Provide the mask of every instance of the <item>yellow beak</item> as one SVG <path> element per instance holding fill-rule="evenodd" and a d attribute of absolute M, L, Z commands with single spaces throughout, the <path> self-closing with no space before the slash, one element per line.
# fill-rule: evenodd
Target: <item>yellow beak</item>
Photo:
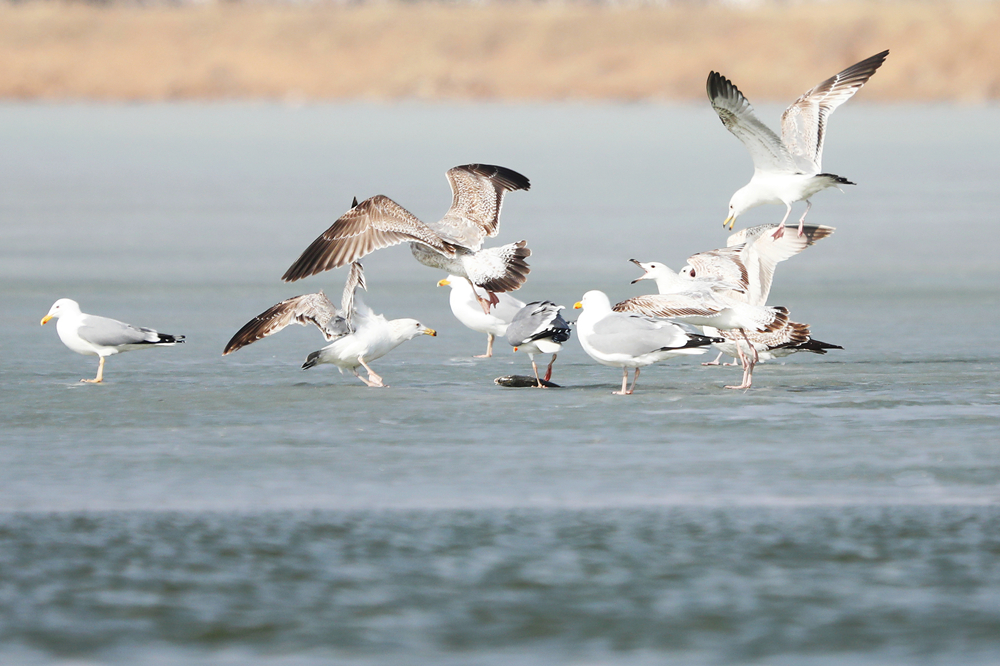
<path fill-rule="evenodd" d="M 582 302 L 576 302 L 573 307 L 573 309 L 580 309 L 583 307 Z"/>
<path fill-rule="evenodd" d="M 432 336 L 436 336 L 437 334 L 436 330 L 428 328 L 427 328 L 422 332 L 427 335 Z"/>
<path fill-rule="evenodd" d="M 441 287 L 442 286 L 447 286 L 451 284 L 449 280 L 447 279 L 441 279 L 437 284 L 437 286 Z"/>
<path fill-rule="evenodd" d="M 727 217 L 723 224 L 724 227 L 728 224 L 730 231 L 733 227 L 735 222 L 736 217 L 734 216 L 730 216 L 728 217 Z"/>
<path fill-rule="evenodd" d="M 54 317 L 51 315 L 46 315 L 41 321 L 41 325 L 44 325 Z"/>

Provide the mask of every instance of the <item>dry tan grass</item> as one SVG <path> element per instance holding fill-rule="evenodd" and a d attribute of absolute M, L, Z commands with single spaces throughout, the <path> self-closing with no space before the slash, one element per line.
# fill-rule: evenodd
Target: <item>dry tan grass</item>
<path fill-rule="evenodd" d="M 76 98 L 142 100 L 208 98 L 397 99 L 401 98 L 553 100 L 566 99 L 701 99 L 708 70 L 717 68 L 738 83 L 752 99 L 788 101 L 822 78 L 886 47 L 892 50 L 889 60 L 863 94 L 869 100 L 939 100 L 980 101 L 1000 98 L 1000 6 L 994 2 L 852 2 L 762 5 L 748 9 L 702 6 L 612 8 L 572 4 L 491 4 L 459 7 L 428 3 L 403 5 L 387 3 L 351 7 L 224 4 L 179 7 L 97 6 L 33 1 L 18 5 L 0 4 L 0 96 L 11 98 Z"/>

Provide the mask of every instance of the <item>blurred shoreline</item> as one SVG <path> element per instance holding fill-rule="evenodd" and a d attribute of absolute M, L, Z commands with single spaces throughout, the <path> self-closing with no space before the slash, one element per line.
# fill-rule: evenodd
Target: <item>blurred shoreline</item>
<path fill-rule="evenodd" d="M 951 2 L 679 3 L 660 6 L 514 2 L 463 4 L 382 2 L 352 5 L 323 3 L 89 4 L 38 1 L 0 4 L 0 98 L 11 100 L 189 100 L 268 99 L 292 101 L 335 100 L 617 100 L 702 100 L 706 75 L 713 68 L 728 76 L 755 102 L 787 102 L 839 70 L 887 47 L 891 56 L 859 97 L 869 101 L 938 101 L 978 103 L 1000 100 L 1000 3 L 987 1 Z"/>

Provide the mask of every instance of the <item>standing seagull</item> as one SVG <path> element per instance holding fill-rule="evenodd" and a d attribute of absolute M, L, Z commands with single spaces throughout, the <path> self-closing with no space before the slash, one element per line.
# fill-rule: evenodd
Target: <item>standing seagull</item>
<path fill-rule="evenodd" d="M 686 332 L 678 324 L 634 314 L 613 311 L 607 295 L 600 291 L 594 290 L 587 292 L 573 308 L 584 309 L 577 321 L 579 339 L 586 353 L 602 365 L 622 368 L 623 375 L 621 391 L 614 391 L 615 395 L 631 395 L 634 391 L 640 368 L 679 355 L 704 353 L 704 347 L 715 342 L 722 342 L 721 338 L 712 338 Z M 628 368 L 634 368 L 634 376 L 631 387 L 628 387 Z"/>
<path fill-rule="evenodd" d="M 453 193 L 452 205 L 443 218 L 435 223 L 424 223 L 385 195 L 376 195 L 354 206 L 313 242 L 283 275 L 282 280 L 290 282 L 353 262 L 375 250 L 409 241 L 412 254 L 422 263 L 465 278 L 489 292 L 489 299 L 479 299 L 485 313 L 496 300 L 494 294 L 515 290 L 523 284 L 530 270 L 525 260 L 530 254 L 525 241 L 489 248 L 482 247 L 485 238 L 497 236 L 503 197 L 507 191 L 530 189 L 530 180 L 517 172 L 500 166 L 472 164 L 452 168 L 446 174 Z"/>
<path fill-rule="evenodd" d="M 468 328 L 488 335 L 487 354 L 474 356 L 477 358 L 490 358 L 493 354 L 493 344 L 496 336 L 505 336 L 508 326 L 515 315 L 526 304 L 507 293 L 496 294 L 498 302 L 489 313 L 484 312 L 480 306 L 483 296 L 480 289 L 473 287 L 468 280 L 453 276 L 438 281 L 437 286 L 451 286 L 449 299 L 450 307 L 455 317 Z"/>
<path fill-rule="evenodd" d="M 384 316 L 372 312 L 355 293 L 357 287 L 366 287 L 360 262 L 353 262 L 344 291 L 341 313 L 322 292 L 300 296 L 282 301 L 256 317 L 239 330 L 226 346 L 223 356 L 281 330 L 291 324 L 314 324 L 332 344 L 309 354 L 302 368 L 307 369 L 319 364 L 329 363 L 337 366 L 342 374 L 346 368 L 369 387 L 385 387 L 381 377 L 372 370 L 368 363 L 385 355 L 404 342 L 422 334 L 436 336 L 436 332 L 413 319 L 386 320 Z M 357 370 L 363 366 L 368 373 L 368 379 L 362 378 Z"/>
<path fill-rule="evenodd" d="M 537 301 L 526 304 L 514 317 L 506 330 L 506 339 L 515 351 L 521 350 L 529 354 L 536 380 L 535 387 L 545 388 L 545 384 L 539 379 L 538 369 L 534 359 L 535 353 L 551 353 L 552 357 L 547 367 L 543 382 L 549 382 L 554 362 L 563 342 L 568 341 L 571 335 L 569 325 L 558 312 L 564 308 L 549 301 Z"/>
<path fill-rule="evenodd" d="M 41 322 L 42 326 L 54 318 L 58 318 L 57 332 L 61 340 L 70 349 L 83 355 L 96 355 L 100 358 L 98 371 L 95 379 L 81 379 L 86 383 L 102 383 L 105 357 L 123 352 L 160 346 L 171 346 L 184 341 L 184 337 L 158 333 L 154 329 L 136 327 L 113 319 L 82 313 L 79 304 L 73 300 L 65 298 L 56 301 Z"/>
<path fill-rule="evenodd" d="M 842 71 L 806 92 L 784 111 L 781 121 L 782 133 L 781 139 L 756 117 L 749 102 L 731 81 L 715 71 L 710 72 L 707 81 L 708 96 L 721 121 L 746 147 L 751 155 L 755 169 L 750 182 L 735 192 L 730 201 L 729 214 L 724 223 L 731 229 L 739 215 L 754 207 L 769 203 L 786 205 L 786 213 L 773 237 L 781 238 L 793 203 L 804 200 L 808 205 L 799 222 L 799 236 L 803 233 L 803 221 L 811 206 L 810 196 L 826 188 L 854 183 L 838 175 L 820 172 L 827 119 L 832 112 L 856 93 L 883 63 L 890 51 L 885 50 Z"/>

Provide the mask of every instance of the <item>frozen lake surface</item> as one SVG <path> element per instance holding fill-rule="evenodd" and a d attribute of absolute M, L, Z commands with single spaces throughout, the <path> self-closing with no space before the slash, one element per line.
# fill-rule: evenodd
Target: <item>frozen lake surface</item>
<path fill-rule="evenodd" d="M 440 334 L 410 341 L 373 365 L 392 387 L 375 391 L 330 366 L 300 370 L 305 354 L 325 344 L 315 330 L 296 327 L 223 358 L 222 346 L 243 323 L 280 299 L 322 288 L 339 300 L 344 270 L 285 285 L 278 278 L 306 246 L 357 198 L 384 193 L 424 219 L 437 219 L 451 202 L 444 171 L 469 162 L 499 163 L 528 175 L 533 189 L 507 196 L 498 244 L 527 238 L 533 271 L 519 298 L 571 305 L 588 289 L 603 289 L 614 299 L 647 292 L 629 258 L 681 267 L 689 254 L 725 245 L 726 203 L 751 174 L 750 158 L 706 105 L 0 105 L 0 281 L 4 314 L 0 324 L 0 661 L 13 664 L 496 665 L 609 664 L 996 664 L 1000 659 L 1000 268 L 994 247 L 1000 108 L 867 106 L 858 100 L 832 121 L 823 166 L 859 185 L 817 195 L 808 221 L 838 227 L 834 235 L 779 266 L 770 300 L 811 325 L 814 337 L 846 348 L 821 357 L 803 354 L 759 366 L 750 392 L 725 391 L 740 372 L 680 358 L 645 370 L 633 397 L 612 396 L 621 372 L 594 364 L 572 339 L 556 361 L 557 390 L 502 389 L 494 377 L 530 371 L 529 359 L 499 343 L 494 359 L 474 359 L 486 342 L 452 318 L 440 274 L 416 263 L 404 245 L 367 258 L 368 304 L 390 317 L 416 317 Z M 77 299 L 85 311 L 188 336 L 185 345 L 109 358 L 102 386 L 82 385 L 98 362 L 67 350 L 41 318 L 60 296 Z M 755 208 L 740 224 L 778 222 L 782 208 Z"/>

